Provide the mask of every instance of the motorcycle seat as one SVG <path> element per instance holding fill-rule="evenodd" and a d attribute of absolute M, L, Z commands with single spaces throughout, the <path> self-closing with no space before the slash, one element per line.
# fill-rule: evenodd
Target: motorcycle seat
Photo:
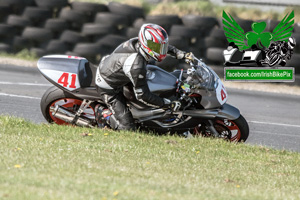
<path fill-rule="evenodd" d="M 84 64 L 80 64 L 79 67 L 78 72 L 80 85 L 82 88 L 89 87 L 94 87 L 96 86 L 95 82 L 95 78 L 96 74 L 97 66 L 89 62 L 85 62 Z"/>

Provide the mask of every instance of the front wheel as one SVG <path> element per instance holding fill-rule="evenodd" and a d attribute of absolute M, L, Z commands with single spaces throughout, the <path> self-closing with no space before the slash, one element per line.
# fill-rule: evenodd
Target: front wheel
<path fill-rule="evenodd" d="M 247 122 L 244 117 L 241 114 L 237 119 L 233 120 L 225 119 L 218 119 L 213 121 L 213 125 L 216 130 L 220 135 L 220 138 L 223 138 L 232 142 L 245 142 L 247 139 L 249 135 L 249 127 Z M 205 125 L 200 125 L 194 128 L 194 132 L 192 132 L 196 135 L 208 136 L 212 136 L 212 135 Z"/>
<path fill-rule="evenodd" d="M 278 54 L 276 54 L 272 56 L 269 61 L 269 66 L 272 67 L 277 64 L 278 64 L 281 58 L 280 57 Z"/>

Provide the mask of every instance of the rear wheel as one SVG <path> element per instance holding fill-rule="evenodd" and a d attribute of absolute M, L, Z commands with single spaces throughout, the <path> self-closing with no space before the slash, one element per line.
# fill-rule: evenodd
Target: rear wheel
<path fill-rule="evenodd" d="M 40 105 L 42 113 L 46 120 L 50 123 L 55 123 L 59 125 L 65 125 L 69 124 L 64 121 L 53 116 L 51 110 L 50 112 L 50 107 L 60 106 L 74 113 L 78 110 L 82 102 L 82 99 L 80 99 L 55 87 L 50 87 L 44 94 L 41 100 L 41 104 Z M 95 118 L 95 113 L 94 106 L 92 103 L 84 112 L 81 116 L 94 120 Z"/>
<path fill-rule="evenodd" d="M 219 134 L 220 134 L 220 138 L 223 138 L 232 142 L 245 142 L 247 139 L 249 135 L 249 127 L 247 122 L 241 114 L 240 117 L 234 120 L 223 119 L 219 119 L 214 121 L 214 127 Z M 196 127 L 195 126 L 194 131 L 193 130 L 194 135 L 199 135 L 207 137 L 211 137 L 212 135 L 205 125 L 200 125 Z"/>

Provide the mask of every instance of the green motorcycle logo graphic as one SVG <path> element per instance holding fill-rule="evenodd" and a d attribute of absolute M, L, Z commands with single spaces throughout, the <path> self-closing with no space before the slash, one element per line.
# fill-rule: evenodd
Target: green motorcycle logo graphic
<path fill-rule="evenodd" d="M 234 42 L 238 46 L 240 50 L 245 50 L 251 48 L 252 45 L 257 45 L 257 47 L 262 49 L 270 46 L 271 41 L 283 41 L 287 42 L 291 36 L 293 31 L 294 17 L 294 11 L 286 15 L 277 26 L 276 26 L 272 32 L 264 32 L 266 26 L 266 22 L 254 22 L 251 26 L 252 30 L 246 33 L 230 14 L 228 14 L 223 10 L 223 29 L 226 37 L 229 43 Z"/>
<path fill-rule="evenodd" d="M 232 16 L 223 11 L 223 27 L 224 33 L 229 43 L 228 47 L 223 53 L 225 61 L 225 65 L 229 66 L 242 65 L 249 65 L 266 66 L 272 67 L 278 65 L 285 66 L 288 60 L 290 60 L 294 49 L 296 45 L 296 40 L 292 36 L 294 20 L 294 11 L 286 15 L 274 29 L 272 32 L 265 31 L 267 24 L 265 21 L 259 22 L 253 22 L 251 25 L 252 31 L 246 32 L 242 29 L 240 25 L 236 22 Z"/>

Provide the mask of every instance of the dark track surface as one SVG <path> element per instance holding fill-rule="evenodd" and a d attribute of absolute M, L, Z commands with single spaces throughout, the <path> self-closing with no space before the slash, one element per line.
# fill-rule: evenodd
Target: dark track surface
<path fill-rule="evenodd" d="M 256 145 L 263 145 L 279 149 L 285 149 L 300 152 L 300 96 L 249 91 L 233 89 L 227 89 L 229 97 L 228 103 L 233 105 L 240 109 L 241 112 L 248 122 L 250 129 L 250 135 L 246 143 Z M 36 123 L 46 123 L 40 111 L 40 99 L 47 88 L 51 86 L 49 82 L 39 74 L 38 69 L 4 65 L 0 65 L 0 114 L 12 115 L 24 118 Z"/>

